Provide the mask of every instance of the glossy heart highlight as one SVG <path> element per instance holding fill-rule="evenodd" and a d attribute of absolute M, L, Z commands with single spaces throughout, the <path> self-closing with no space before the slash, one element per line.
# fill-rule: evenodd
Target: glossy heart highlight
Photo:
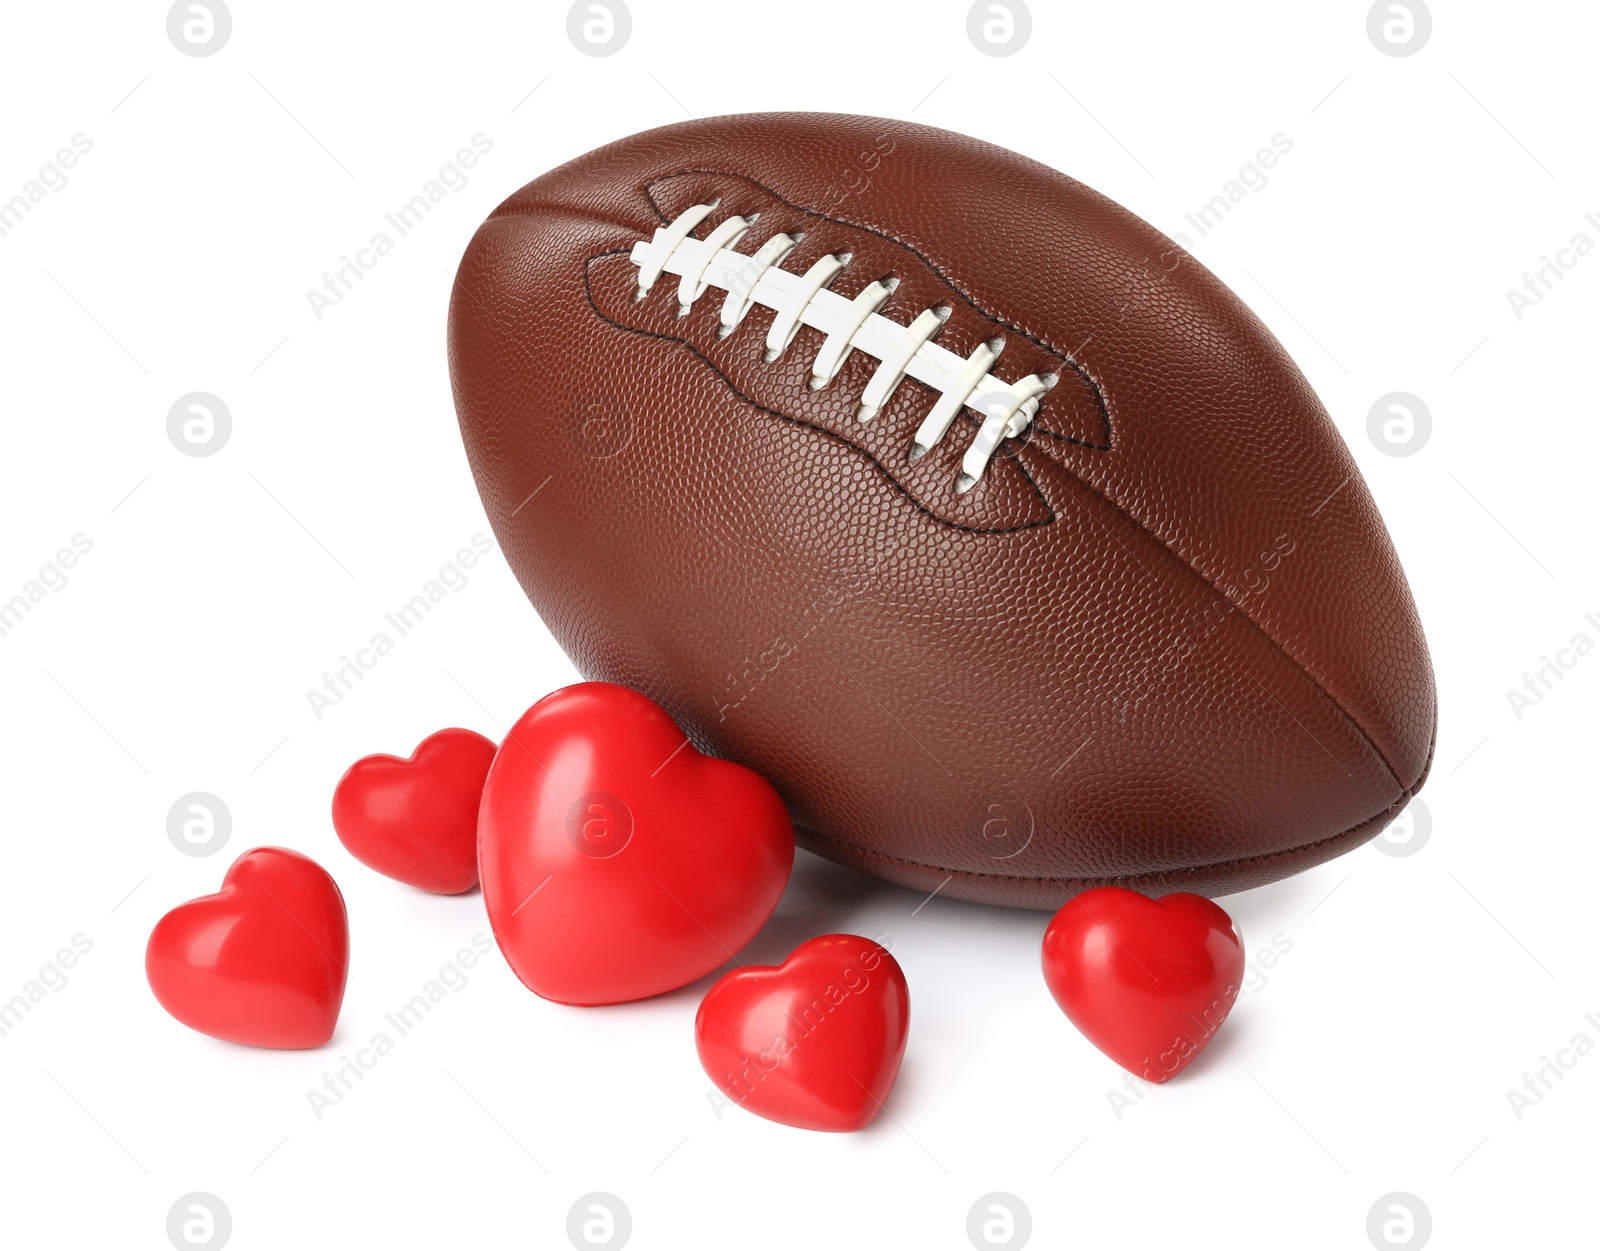
<path fill-rule="evenodd" d="M 1239 994 L 1245 961 L 1241 939 L 1227 913 L 1209 899 L 1182 892 L 1155 900 L 1123 888 L 1107 887 L 1086 891 L 1063 905 L 1047 927 L 1041 957 L 1046 984 L 1065 1014 L 1096 1047 L 1127 1070 L 1150 1082 L 1164 1083 L 1187 1067 L 1219 1030 Z"/>
<path fill-rule="evenodd" d="M 833 933 L 801 944 L 781 965 L 747 967 L 726 974 L 707 993 L 696 1016 L 696 1045 L 703 1068 L 727 1098 L 763 1118 L 804 1129 L 848 1132 L 866 1127 L 879 1112 L 896 1078 L 906 1045 L 909 1019 L 909 992 L 901 967 L 883 947 L 865 938 Z"/>
<path fill-rule="evenodd" d="M 733 956 L 771 915 L 793 865 L 793 829 L 783 804 L 769 782 L 744 767 L 700 754 L 661 707 L 634 691 L 607 683 L 581 683 L 555 692 L 532 707 L 509 732 L 489 772 L 480 812 L 479 863 L 487 909 L 496 939 L 516 975 L 537 994 L 562 1003 L 595 1005 L 638 999 L 671 990 L 708 973 Z"/>
<path fill-rule="evenodd" d="M 348 925 L 343 899 L 333 879 L 315 862 L 295 851 L 264 846 L 242 854 L 229 869 L 218 892 L 194 899 L 171 910 L 155 925 L 147 945 L 145 965 L 149 986 L 164 1009 L 182 1024 L 216 1038 L 253 1046 L 290 1049 L 316 1047 L 331 1039 L 344 994 L 348 961 Z"/>

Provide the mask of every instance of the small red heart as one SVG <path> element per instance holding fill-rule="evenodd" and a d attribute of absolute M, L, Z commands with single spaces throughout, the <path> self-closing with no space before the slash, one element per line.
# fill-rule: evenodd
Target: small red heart
<path fill-rule="evenodd" d="M 802 1129 L 845 1132 L 864 1128 L 878 1114 L 896 1078 L 907 1043 L 910 995 L 899 963 L 879 944 L 854 935 L 832 934 L 806 941 L 779 966 L 752 966 L 730 972 L 713 985 L 700 1004 L 695 1025 L 697 1049 L 703 1068 L 726 1098 L 767 1119 Z"/>
<path fill-rule="evenodd" d="M 344 901 L 333 879 L 310 858 L 283 848 L 263 847 L 244 852 L 229 869 L 218 892 L 186 902 L 164 915 L 151 932 L 146 953 L 146 976 L 157 1001 L 179 1022 L 218 1039 L 260 1047 L 295 1049 L 317 1047 L 331 1039 L 345 990 L 348 956 L 348 929 Z"/>
<path fill-rule="evenodd" d="M 1228 914 L 1207 898 L 1179 892 L 1156 900 L 1117 886 L 1087 890 L 1066 903 L 1049 924 L 1042 943 L 1044 980 L 1065 1014 L 1096 1047 L 1124 1068 L 1149 1082 L 1164 1083 L 1188 1066 L 1219 1030 L 1239 994 L 1245 961 L 1241 939 Z"/>
<path fill-rule="evenodd" d="M 661 707 L 634 691 L 609 683 L 582 683 L 556 691 L 533 706 L 509 732 L 490 769 L 480 813 L 479 856 L 486 907 L 499 946 L 519 978 L 535 993 L 561 1003 L 595 1005 L 639 999 L 674 989 L 708 973 L 733 956 L 766 921 L 783 890 L 793 861 L 793 828 L 780 797 L 767 780 L 742 766 L 700 754 Z"/>
<path fill-rule="evenodd" d="M 332 803 L 332 820 L 340 841 L 361 863 L 391 878 L 433 893 L 454 894 L 465 892 L 477 884 L 477 819 L 484 783 L 497 746 L 493 741 L 467 729 L 447 728 L 424 739 L 408 759 L 382 754 L 365 757 L 352 764 L 336 786 Z"/>

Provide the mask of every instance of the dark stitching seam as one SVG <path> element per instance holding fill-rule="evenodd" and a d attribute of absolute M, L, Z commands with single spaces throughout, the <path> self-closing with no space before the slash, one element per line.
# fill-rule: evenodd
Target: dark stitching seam
<path fill-rule="evenodd" d="M 1058 358 L 1082 378 L 1091 391 L 1105 429 L 1105 443 L 1095 443 L 1040 428 L 1040 432 L 1052 438 L 1097 450 L 1112 451 L 1113 440 L 1112 425 L 1103 389 L 1087 370 L 1068 353 L 1016 326 L 981 306 L 955 283 L 933 260 L 908 243 L 878 228 L 832 216 L 795 204 L 754 179 L 744 175 L 711 169 L 691 168 L 658 175 L 640 188 L 664 225 L 669 219 L 656 199 L 651 188 L 662 181 L 691 174 L 736 179 L 747 183 L 793 210 L 811 217 L 874 235 L 903 249 L 915 256 L 973 311 Z M 1040 404 L 1041 415 L 1049 398 L 1047 394 Z"/>
<path fill-rule="evenodd" d="M 1393 764 L 1379 747 L 1366 728 L 1324 684 L 1308 670 L 1307 665 L 1290 653 L 1287 646 L 1270 632 L 1248 609 L 1208 576 L 1170 542 L 1156 533 L 1134 516 L 1119 502 L 1065 465 L 1051 461 L 1066 478 L 1101 500 L 1119 515 L 1136 531 L 1165 551 L 1203 585 L 1219 596 L 1289 662 L 1345 719 L 1367 745 L 1401 789 L 1406 789 Z"/>

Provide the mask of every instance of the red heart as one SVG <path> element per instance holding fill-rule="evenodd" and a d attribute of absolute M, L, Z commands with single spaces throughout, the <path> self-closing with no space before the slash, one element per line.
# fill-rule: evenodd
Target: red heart
<path fill-rule="evenodd" d="M 1124 888 L 1106 887 L 1083 892 L 1064 905 L 1049 924 L 1042 945 L 1045 983 L 1066 1015 L 1096 1047 L 1127 1070 L 1150 1082 L 1163 1083 L 1182 1071 L 1209 1042 L 1228 1015 L 1239 993 L 1245 960 L 1241 939 L 1227 913 L 1208 899 L 1189 893 L 1170 894 L 1156 901 Z"/>
<path fill-rule="evenodd" d="M 802 943 L 780 966 L 750 966 L 725 974 L 706 994 L 696 1015 L 696 1044 L 702 1066 L 726 1097 L 762 1117 L 801 1129 L 849 1132 L 863 1128 L 876 1117 L 897 1076 L 906 1045 L 909 1019 L 909 992 L 901 967 L 881 945 L 855 935 L 831 934 Z"/>
<path fill-rule="evenodd" d="M 178 1021 L 200 1032 L 228 1041 L 270 1048 L 311 1048 L 331 1039 L 345 989 L 348 955 L 348 927 L 343 899 L 333 879 L 317 863 L 294 851 L 264 846 L 242 854 L 229 869 L 218 892 L 183 903 L 163 916 L 151 932 L 145 959 L 147 979 L 159 1003 Z"/>
<path fill-rule="evenodd" d="M 557 691 L 535 704 L 512 728 L 491 766 L 480 813 L 479 859 L 487 911 L 499 946 L 519 978 L 536 994 L 562 1003 L 593 1005 L 640 999 L 679 987 L 717 968 L 742 947 L 772 913 L 793 865 L 793 829 L 782 801 L 767 780 L 741 766 L 700 754 L 661 708 L 639 693 L 609 683 L 581 683 Z"/>
<path fill-rule="evenodd" d="M 340 841 L 361 863 L 391 878 L 434 893 L 458 894 L 477 885 L 477 817 L 485 779 L 497 748 L 495 742 L 467 729 L 447 728 L 424 739 L 408 760 L 383 754 L 364 757 L 351 766 L 336 785 L 332 805 L 332 819 Z"/>

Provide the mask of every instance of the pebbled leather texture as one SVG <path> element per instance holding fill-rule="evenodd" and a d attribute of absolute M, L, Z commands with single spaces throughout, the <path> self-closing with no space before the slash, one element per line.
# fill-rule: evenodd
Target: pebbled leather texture
<path fill-rule="evenodd" d="M 1094 885 L 1218 895 L 1273 881 L 1332 857 L 1377 834 L 1421 786 L 1431 757 L 1437 705 L 1427 646 L 1404 575 L 1373 500 L 1322 405 L 1279 343 L 1238 297 L 1172 241 L 1103 196 L 1038 162 L 968 137 L 900 121 L 819 114 L 769 114 L 690 121 L 619 140 L 541 176 L 505 201 L 477 231 L 460 265 L 450 308 L 448 359 L 468 459 L 499 541 L 532 603 L 584 676 L 630 685 L 664 705 L 699 747 L 767 775 L 786 799 L 802 846 L 899 883 L 983 902 L 1047 909 Z M 721 197 L 697 238 L 731 214 L 762 214 L 738 249 L 749 253 L 774 232 L 806 232 L 783 266 L 797 273 L 823 253 L 852 253 L 832 289 L 847 297 L 889 274 L 900 281 L 881 313 L 903 324 L 940 302 L 953 310 L 936 341 L 961 355 L 999 334 L 1006 344 L 992 372 L 1007 382 L 1047 369 L 1059 375 L 1030 430 L 1008 443 L 970 493 L 954 493 L 957 466 L 978 425 L 970 412 L 916 465 L 905 454 L 936 395 L 908 379 L 870 424 L 854 417 L 875 361 L 856 352 L 824 389 L 806 384 L 823 335 L 807 327 L 774 363 L 762 360 L 770 312 L 758 307 L 725 339 L 715 335 L 722 294 L 713 288 L 678 318 L 676 282 L 663 279 L 641 303 L 627 250 L 685 207 Z"/>

